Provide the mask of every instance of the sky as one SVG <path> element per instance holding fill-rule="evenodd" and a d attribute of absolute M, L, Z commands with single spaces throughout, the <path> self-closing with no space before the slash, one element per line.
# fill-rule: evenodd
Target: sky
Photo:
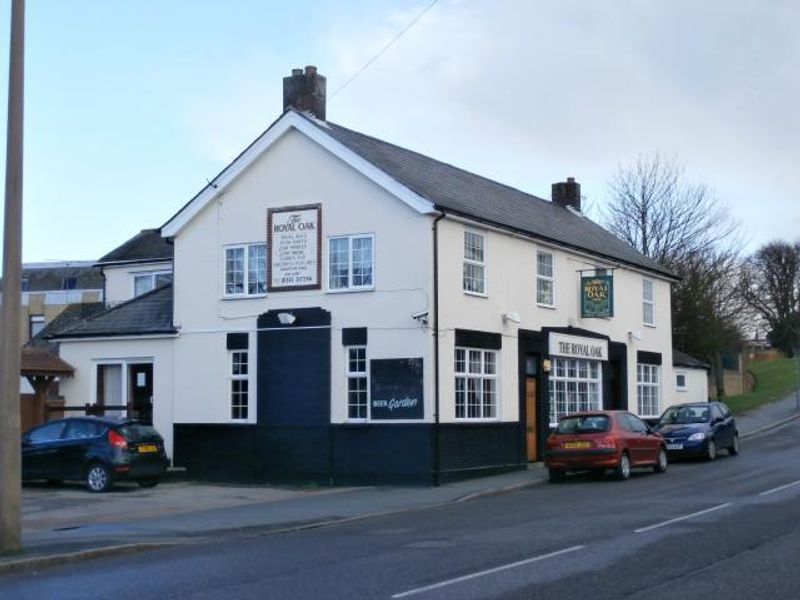
<path fill-rule="evenodd" d="M 26 90 L 23 261 L 95 260 L 144 228 L 160 227 L 282 113 L 282 80 L 293 68 L 314 65 L 328 78 L 327 119 L 549 199 L 551 184 L 572 175 L 580 182 L 590 216 L 601 221 L 610 179 L 618 169 L 656 152 L 684 164 L 687 179 L 708 184 L 742 227 L 749 252 L 771 239 L 800 239 L 800 18 L 800 2 L 775 0 L 439 0 L 414 26 L 348 85 L 340 87 L 429 5 L 431 0 L 311 1 L 215 0 L 37 0 L 26 3 Z M 0 0 L 0 148 L 5 149 L 10 0 Z"/>

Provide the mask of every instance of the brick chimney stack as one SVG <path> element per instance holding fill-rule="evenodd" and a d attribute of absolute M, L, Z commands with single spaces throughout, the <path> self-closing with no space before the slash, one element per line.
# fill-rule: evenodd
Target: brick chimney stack
<path fill-rule="evenodd" d="M 576 182 L 573 177 L 568 177 L 566 182 L 561 182 L 553 183 L 551 192 L 552 202 L 564 207 L 570 207 L 579 212 L 581 211 L 581 201 L 580 184 Z"/>
<path fill-rule="evenodd" d="M 326 78 L 317 72 L 316 66 L 306 66 L 304 71 L 298 68 L 292 70 L 291 76 L 283 78 L 283 107 L 285 111 L 290 106 L 300 111 L 310 112 L 319 119 L 324 121 L 326 117 Z"/>

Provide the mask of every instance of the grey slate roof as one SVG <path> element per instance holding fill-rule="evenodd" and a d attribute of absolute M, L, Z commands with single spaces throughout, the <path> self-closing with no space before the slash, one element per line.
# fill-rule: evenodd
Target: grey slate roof
<path fill-rule="evenodd" d="M 62 312 L 49 323 L 35 336 L 27 342 L 26 346 L 42 348 L 53 348 L 55 344 L 48 339 L 61 331 L 73 326 L 81 321 L 89 318 L 104 310 L 105 306 L 103 302 L 95 302 L 93 303 L 78 303 L 67 305 Z"/>
<path fill-rule="evenodd" d="M 98 260 L 97 264 L 106 265 L 133 262 L 151 262 L 173 260 L 173 245 L 167 242 L 161 235 L 159 229 L 145 229 Z"/>
<path fill-rule="evenodd" d="M 324 123 L 298 112 L 312 123 L 354 152 L 383 171 L 401 184 L 445 210 L 562 245 L 599 255 L 672 278 L 677 277 L 670 270 L 642 254 L 588 218 L 554 203 L 417 153 L 348 129 L 330 122 Z"/>
<path fill-rule="evenodd" d="M 710 370 L 711 366 L 687 354 L 673 348 L 673 366 L 679 366 L 693 368 L 701 368 L 706 370 Z"/>
<path fill-rule="evenodd" d="M 105 337 L 139 335 L 168 334 L 177 332 L 172 324 L 173 312 L 173 301 L 172 284 L 167 284 L 133 299 L 115 306 L 60 330 L 46 339 L 57 341 L 64 338 L 91 337 Z"/>

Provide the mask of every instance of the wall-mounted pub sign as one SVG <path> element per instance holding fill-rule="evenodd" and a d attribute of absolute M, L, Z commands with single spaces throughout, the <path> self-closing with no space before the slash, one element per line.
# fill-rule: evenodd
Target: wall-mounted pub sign
<path fill-rule="evenodd" d="M 275 208 L 268 209 L 267 228 L 268 274 L 268 292 L 316 289 L 321 288 L 321 204 L 299 206 Z"/>
<path fill-rule="evenodd" d="M 614 300 L 613 275 L 597 275 L 593 276 L 581 276 L 581 318 L 606 318 L 613 317 L 613 306 Z"/>

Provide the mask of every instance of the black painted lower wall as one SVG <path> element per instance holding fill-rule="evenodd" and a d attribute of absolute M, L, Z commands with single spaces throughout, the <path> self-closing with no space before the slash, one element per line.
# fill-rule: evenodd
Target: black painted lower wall
<path fill-rule="evenodd" d="M 435 427 L 429 424 L 348 424 L 324 426 L 289 426 L 271 427 L 260 425 L 187 424 L 174 426 L 174 464 L 185 467 L 190 478 L 202 480 L 246 483 L 315 482 L 327 485 L 386 484 L 393 483 L 429 485 L 435 482 Z M 439 428 L 439 457 L 440 481 L 446 481 L 480 476 L 526 467 L 520 423 L 442 424 Z"/>

